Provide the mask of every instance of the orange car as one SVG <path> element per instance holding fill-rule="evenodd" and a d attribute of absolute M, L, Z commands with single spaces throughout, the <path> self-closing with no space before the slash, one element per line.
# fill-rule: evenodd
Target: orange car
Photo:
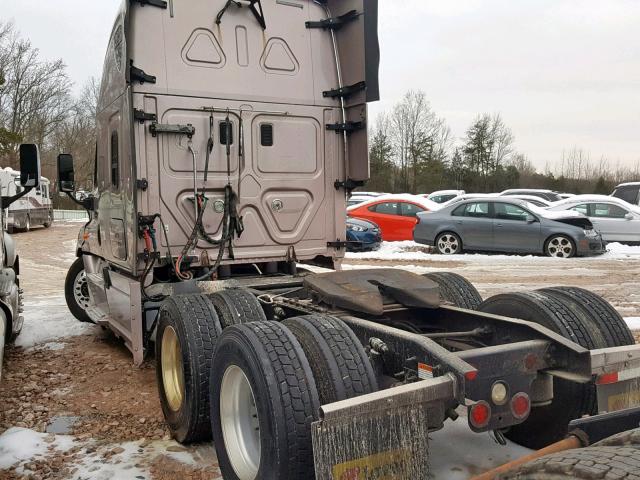
<path fill-rule="evenodd" d="M 413 231 L 417 222 L 417 213 L 437 209 L 438 205 L 422 196 L 406 195 L 388 195 L 374 198 L 368 201 L 351 207 L 347 209 L 347 216 L 354 218 L 359 218 L 373 222 L 380 226 L 383 241 L 396 241 L 413 240 Z"/>

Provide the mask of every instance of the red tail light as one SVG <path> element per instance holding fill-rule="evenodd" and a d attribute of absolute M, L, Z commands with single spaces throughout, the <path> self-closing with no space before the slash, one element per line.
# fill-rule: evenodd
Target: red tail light
<path fill-rule="evenodd" d="M 487 402 L 483 401 L 480 401 L 470 407 L 469 414 L 469 421 L 471 425 L 477 429 L 480 429 L 488 425 L 491 417 L 491 408 Z"/>
<path fill-rule="evenodd" d="M 514 395 L 511 401 L 511 407 L 512 413 L 514 417 L 520 420 L 524 419 L 528 416 L 530 412 L 531 404 L 529 396 L 525 393 L 520 392 Z"/>

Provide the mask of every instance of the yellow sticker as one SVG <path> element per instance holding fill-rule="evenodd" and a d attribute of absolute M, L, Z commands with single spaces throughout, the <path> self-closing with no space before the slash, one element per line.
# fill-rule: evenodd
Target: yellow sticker
<path fill-rule="evenodd" d="M 389 451 L 339 464 L 334 466 L 332 470 L 333 480 L 397 480 L 407 478 L 407 467 L 410 457 L 407 451 L 403 450 L 398 450 L 394 451 Z"/>
<path fill-rule="evenodd" d="M 608 412 L 618 411 L 621 410 L 638 406 L 640 406 L 640 392 L 628 392 L 610 396 L 608 398 Z"/>

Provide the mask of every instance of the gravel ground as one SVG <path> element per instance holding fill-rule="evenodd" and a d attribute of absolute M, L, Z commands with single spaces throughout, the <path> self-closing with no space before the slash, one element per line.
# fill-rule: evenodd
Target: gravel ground
<path fill-rule="evenodd" d="M 15 235 L 21 257 L 21 282 L 27 299 L 24 331 L 16 346 L 8 346 L 3 380 L 0 389 L 0 479 L 30 478 L 35 479 L 206 479 L 220 478 L 215 454 L 209 444 L 185 448 L 170 440 L 162 418 L 156 387 L 153 360 L 136 369 L 126 348 L 110 334 L 97 327 L 78 324 L 66 310 L 63 292 L 64 278 L 71 261 L 79 224 L 56 224 L 50 229 L 40 229 Z M 580 285 L 600 293 L 617 307 L 625 317 L 640 317 L 640 292 L 637 287 L 640 270 L 640 257 L 608 260 L 577 259 L 573 260 L 537 259 L 504 256 L 479 258 L 461 256 L 453 259 L 391 261 L 378 259 L 352 258 L 346 261 L 347 268 L 401 264 L 403 268 L 421 272 L 449 269 L 463 274 L 476 284 L 483 295 L 555 285 Z M 522 454 L 524 450 L 517 446 L 499 447 L 487 436 L 475 436 L 457 424 L 435 435 L 430 449 L 436 461 L 436 478 L 462 479 Z M 457 464 L 452 460 L 455 447 L 466 442 L 473 446 Z"/>

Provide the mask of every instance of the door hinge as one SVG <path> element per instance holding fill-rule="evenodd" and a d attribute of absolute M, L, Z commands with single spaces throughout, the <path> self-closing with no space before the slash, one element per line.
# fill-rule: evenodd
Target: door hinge
<path fill-rule="evenodd" d="M 147 5 L 158 7 L 163 9 L 167 9 L 168 6 L 167 1 L 161 0 L 132 0 L 132 1 L 140 3 L 143 8 L 146 4 Z"/>
<path fill-rule="evenodd" d="M 148 180 L 145 178 L 141 178 L 143 179 L 137 179 L 136 182 L 136 188 L 139 190 L 143 191 L 143 192 L 147 190 L 149 185 Z"/>
<path fill-rule="evenodd" d="M 341 133 L 345 133 L 349 134 L 362 129 L 365 128 L 365 123 L 360 121 L 358 122 L 349 121 L 344 123 L 327 124 L 326 126 L 327 130 L 331 131 L 335 131 L 337 134 Z"/>
<path fill-rule="evenodd" d="M 323 97 L 328 98 L 341 98 L 345 99 L 353 95 L 362 91 L 366 90 L 366 82 L 362 81 L 353 85 L 327 91 L 323 91 Z"/>
<path fill-rule="evenodd" d="M 334 30 L 339 30 L 345 25 L 357 19 L 361 14 L 355 10 L 351 10 L 343 15 L 319 21 L 307 21 L 305 24 L 307 28 L 317 28 Z"/>
<path fill-rule="evenodd" d="M 146 82 L 154 84 L 156 83 L 156 77 L 148 74 L 141 69 L 134 66 L 133 61 L 131 61 L 130 68 L 130 80 L 132 81 L 136 80 L 143 84 Z"/>
<path fill-rule="evenodd" d="M 134 120 L 139 121 L 141 124 L 146 122 L 147 121 L 152 121 L 156 122 L 157 118 L 156 114 L 152 113 L 147 113 L 141 110 L 135 109 L 134 107 Z"/>
<path fill-rule="evenodd" d="M 361 187 L 365 185 L 365 181 L 357 181 L 352 179 L 348 179 L 345 181 L 336 180 L 334 183 L 334 188 L 337 190 L 343 188 L 348 191 L 352 191 L 356 188 Z"/>

